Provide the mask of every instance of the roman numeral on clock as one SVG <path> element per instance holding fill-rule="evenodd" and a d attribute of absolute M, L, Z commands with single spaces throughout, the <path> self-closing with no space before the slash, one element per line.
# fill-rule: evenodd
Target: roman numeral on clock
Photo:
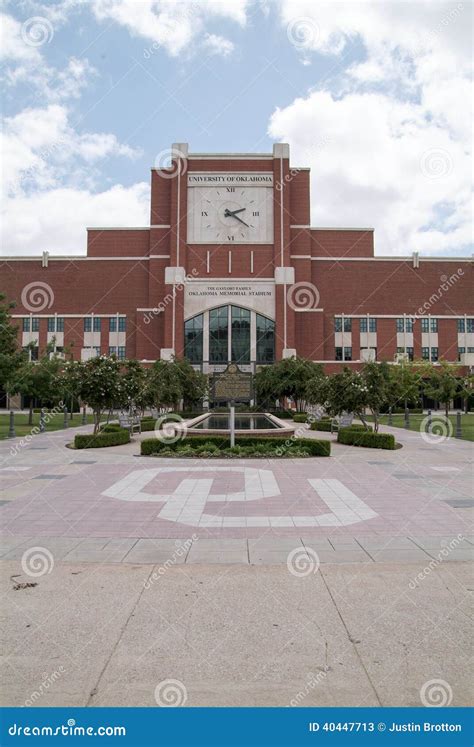
<path fill-rule="evenodd" d="M 231 193 L 235 193 L 235 187 L 226 187 L 226 191 Z"/>
<path fill-rule="evenodd" d="M 208 217 L 208 212 L 206 211 L 202 211 L 201 214 L 202 217 Z"/>

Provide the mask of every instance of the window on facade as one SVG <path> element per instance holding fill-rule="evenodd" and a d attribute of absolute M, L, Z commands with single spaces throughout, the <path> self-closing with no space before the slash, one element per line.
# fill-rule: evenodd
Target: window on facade
<path fill-rule="evenodd" d="M 464 333 L 465 331 L 465 320 L 463 319 L 457 319 L 457 332 L 460 333 Z"/>
<path fill-rule="evenodd" d="M 414 359 L 414 348 L 409 346 L 405 347 L 407 348 L 402 347 L 398 347 L 397 349 L 397 353 L 402 354 L 406 353 L 408 360 L 413 361 Z"/>
<path fill-rule="evenodd" d="M 430 358 L 430 354 L 429 356 L 430 350 L 429 352 L 429 347 L 422 347 L 422 359 L 425 360 L 429 360 Z"/>
<path fill-rule="evenodd" d="M 438 347 L 432 347 L 431 350 L 431 361 L 438 361 Z"/>
<path fill-rule="evenodd" d="M 50 317 L 47 321 L 47 332 L 64 332 L 64 318 L 60 317 Z"/>
<path fill-rule="evenodd" d="M 185 346 L 184 353 L 185 357 L 192 363 L 197 364 L 203 362 L 203 315 L 201 314 L 186 321 L 184 327 L 184 342 Z"/>
<path fill-rule="evenodd" d="M 228 359 L 228 307 L 226 306 L 210 310 L 209 315 L 209 362 L 214 364 L 219 363 L 227 363 Z"/>
<path fill-rule="evenodd" d="M 250 310 L 241 307 L 231 306 L 231 361 L 238 363 L 250 363 Z"/>
<path fill-rule="evenodd" d="M 465 347 L 458 347 L 458 361 L 462 360 L 461 359 L 461 357 L 466 351 Z"/>
<path fill-rule="evenodd" d="M 396 323 L 397 332 L 403 333 L 404 332 L 409 333 L 413 333 L 414 319 L 407 317 L 405 318 L 397 318 Z"/>
<path fill-rule="evenodd" d="M 97 317 L 94 317 L 93 320 L 93 331 L 96 332 L 100 332 L 101 330 L 101 318 Z"/>
<path fill-rule="evenodd" d="M 109 320 L 109 332 L 115 332 L 117 331 L 122 332 L 126 331 L 126 317 L 118 317 L 118 331 L 117 328 L 117 317 L 111 317 Z"/>
<path fill-rule="evenodd" d="M 335 347 L 335 360 L 338 361 L 344 360 L 351 361 L 352 359 L 352 347 Z"/>
<path fill-rule="evenodd" d="M 92 330 L 92 321 L 90 317 L 86 317 L 85 319 L 84 317 L 84 332 L 91 332 Z"/>
<path fill-rule="evenodd" d="M 340 332 L 342 331 L 347 332 L 351 332 L 352 328 L 352 319 L 344 317 L 344 324 L 342 318 L 343 317 L 335 317 L 334 321 L 335 323 L 335 332 Z"/>
<path fill-rule="evenodd" d="M 474 318 L 469 318 L 466 320 L 467 324 L 467 332 L 470 333 L 474 333 Z"/>
<path fill-rule="evenodd" d="M 31 331 L 35 332 L 39 331 L 39 318 L 32 318 L 31 321 Z"/>
<path fill-rule="evenodd" d="M 257 363 L 266 364 L 274 363 L 275 351 L 275 322 L 260 314 L 256 314 L 256 338 L 257 348 L 256 353 L 257 359 Z"/>
<path fill-rule="evenodd" d="M 28 317 L 22 319 L 22 328 L 23 332 L 29 332 L 30 330 L 30 318 Z"/>
<path fill-rule="evenodd" d="M 375 333 L 377 330 L 377 321 L 375 318 L 371 318 L 367 319 L 366 317 L 360 319 L 360 332 L 366 333 L 367 332 Z"/>
<path fill-rule="evenodd" d="M 423 317 L 421 320 L 421 331 L 425 333 L 430 332 L 438 332 L 438 319 L 432 317 L 431 319 Z"/>
<path fill-rule="evenodd" d="M 39 358 L 39 349 L 38 347 L 34 347 L 30 349 L 30 360 L 33 361 L 37 361 Z"/>

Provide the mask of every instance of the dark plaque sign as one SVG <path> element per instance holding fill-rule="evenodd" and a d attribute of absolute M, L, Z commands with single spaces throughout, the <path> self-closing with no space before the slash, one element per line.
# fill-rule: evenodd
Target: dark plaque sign
<path fill-rule="evenodd" d="M 213 401 L 228 401 L 233 400 L 236 402 L 249 402 L 252 398 L 252 374 L 241 371 L 235 363 L 231 363 L 227 367 L 225 371 L 221 373 L 213 374 L 212 381 L 211 393 Z"/>

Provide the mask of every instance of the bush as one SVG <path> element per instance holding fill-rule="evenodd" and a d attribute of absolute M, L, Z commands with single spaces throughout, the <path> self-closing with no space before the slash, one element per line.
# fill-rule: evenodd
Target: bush
<path fill-rule="evenodd" d="M 116 432 L 122 430 L 121 426 L 117 423 L 104 423 L 106 424 L 100 426 L 100 433 L 107 433 Z"/>
<path fill-rule="evenodd" d="M 306 423 L 307 421 L 307 413 L 294 413 L 293 417 L 293 421 L 297 423 Z"/>
<path fill-rule="evenodd" d="M 330 456 L 331 448 L 331 441 L 320 441 L 308 438 L 288 439 L 284 442 L 281 438 L 269 437 L 251 437 L 243 436 L 236 439 L 235 447 L 230 448 L 230 439 L 223 436 L 195 435 L 172 444 L 156 439 L 147 439 L 141 442 L 141 456 L 148 456 L 159 454 L 163 456 L 194 456 L 208 456 L 213 457 L 238 455 L 243 456 L 293 457 L 300 456 Z"/>
<path fill-rule="evenodd" d="M 118 428 L 120 429 L 112 432 L 102 432 L 98 434 L 79 434 L 75 436 L 74 443 L 74 447 L 77 449 L 92 448 L 98 448 L 121 445 L 130 442 L 130 435 L 127 429 Z"/>
<path fill-rule="evenodd" d="M 385 433 L 377 433 L 355 429 L 351 427 L 347 427 L 339 429 L 337 439 L 338 443 L 363 447 L 385 449 L 393 450 L 396 446 L 395 438 L 393 434 Z"/>
<path fill-rule="evenodd" d="M 331 419 L 323 419 L 319 421 L 315 421 L 310 424 L 310 429 L 314 431 L 320 431 L 331 432 Z"/>
<path fill-rule="evenodd" d="M 295 414 L 293 411 L 289 410 L 268 410 L 269 413 L 274 416 L 281 419 L 293 419 L 293 418 Z"/>
<path fill-rule="evenodd" d="M 141 431 L 143 432 L 154 431 L 155 429 L 155 423 L 156 423 L 155 419 L 151 418 L 142 418 L 141 421 Z"/>

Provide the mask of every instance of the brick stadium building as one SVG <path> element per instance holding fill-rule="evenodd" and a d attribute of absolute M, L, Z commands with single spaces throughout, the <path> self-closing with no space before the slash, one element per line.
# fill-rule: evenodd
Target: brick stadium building
<path fill-rule="evenodd" d="M 399 355 L 420 359 L 460 361 L 463 366 L 474 365 L 473 262 L 467 258 L 386 257 L 374 256 L 373 228 L 323 228 L 310 225 L 310 169 L 290 167 L 288 144 L 275 144 L 271 154 L 189 154 L 187 144 L 174 144 L 172 167 L 151 170 L 150 226 L 135 228 L 88 228 L 86 256 L 48 256 L 4 258 L 1 286 L 15 303 L 22 346 L 34 342 L 33 358 L 54 338 L 58 349 L 71 347 L 75 359 L 110 353 L 147 362 L 184 355 L 206 372 L 220 371 L 232 360 L 246 370 L 296 354 L 323 363 L 329 372 L 370 359 L 394 361 Z"/>

